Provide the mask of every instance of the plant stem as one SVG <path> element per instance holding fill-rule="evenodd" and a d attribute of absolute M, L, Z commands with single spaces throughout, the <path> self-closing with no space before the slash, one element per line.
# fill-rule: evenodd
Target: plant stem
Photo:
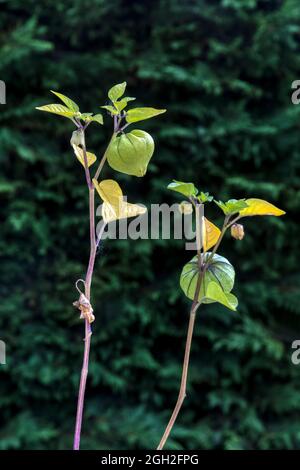
<path fill-rule="evenodd" d="M 84 159 L 84 167 L 87 185 L 89 189 L 92 189 L 93 186 L 92 183 L 89 169 L 88 164 L 87 154 L 85 140 L 85 132 L 83 127 L 81 127 L 82 137 L 83 142 L 82 147 Z"/>
<path fill-rule="evenodd" d="M 199 297 L 204 271 L 202 265 L 201 247 L 203 247 L 202 230 L 203 215 L 200 210 L 203 209 L 203 204 L 199 205 L 195 205 L 196 219 L 196 238 L 199 273 L 196 286 L 194 298 L 190 312 L 189 324 L 188 327 L 184 357 L 180 387 L 176 405 L 159 444 L 156 450 L 162 450 L 170 434 L 186 396 L 186 390 L 191 348 L 194 327 L 196 315 L 196 312 L 200 305 Z"/>
<path fill-rule="evenodd" d="M 91 286 L 97 250 L 99 244 L 105 227 L 104 223 L 96 241 L 95 218 L 95 189 L 91 179 L 87 158 L 87 154 L 85 142 L 85 128 L 81 127 L 83 134 L 83 145 L 84 165 L 86 180 L 89 192 L 89 215 L 90 237 L 90 251 L 89 262 L 85 279 L 85 295 L 90 303 L 91 293 Z M 90 347 L 91 343 L 92 329 L 88 319 L 85 319 L 85 328 L 84 349 L 83 362 L 80 380 L 77 408 L 73 450 L 79 450 L 80 444 L 81 431 L 85 396 L 86 384 L 88 372 Z M 98 179 L 106 159 L 107 150 L 106 148 L 94 178 Z M 107 148 L 115 135 L 114 131 Z"/>
<path fill-rule="evenodd" d="M 86 384 L 88 372 L 89 359 L 92 331 L 91 326 L 87 318 L 85 320 L 85 331 L 83 364 L 81 374 L 78 399 L 75 430 L 74 441 L 74 450 L 79 450 L 80 446 L 80 441 L 84 404 Z M 94 196 L 94 188 L 89 187 L 89 208 L 90 230 L 90 254 L 88 267 L 85 280 L 85 295 L 90 302 L 90 294 L 92 278 L 96 254 L 95 223 Z"/>
<path fill-rule="evenodd" d="M 75 429 L 74 444 L 74 450 L 79 450 L 84 404 L 86 384 L 88 372 L 89 359 L 92 331 L 89 321 L 85 319 L 85 340 L 83 363 L 80 382 Z M 90 302 L 90 297 L 91 285 L 95 261 L 97 249 L 101 239 L 105 227 L 104 223 L 96 241 L 95 234 L 95 221 L 94 198 L 94 189 L 89 189 L 90 226 L 90 255 L 88 267 L 85 282 L 85 295 Z"/>
<path fill-rule="evenodd" d="M 178 398 L 174 409 L 168 424 L 166 428 L 157 450 L 162 450 L 165 444 L 174 425 L 184 400 L 186 396 L 186 388 L 188 372 L 189 362 L 191 347 L 193 333 L 196 314 L 196 310 L 200 304 L 197 304 L 197 308 L 191 309 L 186 343 L 182 374 L 181 383 Z"/>
<path fill-rule="evenodd" d="M 85 342 L 83 364 L 81 374 L 79 392 L 78 399 L 76 420 L 73 450 L 79 450 L 80 446 L 80 442 L 82 421 L 84 404 L 85 393 L 86 383 L 88 372 L 89 357 L 91 338 L 91 334 L 92 334 L 90 325 L 87 319 L 85 321 Z"/>
<path fill-rule="evenodd" d="M 89 192 L 89 206 L 90 228 L 90 255 L 88 267 L 86 275 L 85 284 L 85 294 L 90 302 L 90 294 L 92 278 L 95 260 L 96 254 L 96 247 L 95 224 L 95 199 L 94 197 L 95 189 L 90 187 Z"/>

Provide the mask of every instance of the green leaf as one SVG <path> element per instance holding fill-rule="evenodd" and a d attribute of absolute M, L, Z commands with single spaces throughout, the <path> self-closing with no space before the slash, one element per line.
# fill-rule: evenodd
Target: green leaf
<path fill-rule="evenodd" d="M 205 292 L 206 298 L 210 300 L 211 301 L 220 303 L 230 309 L 236 311 L 236 308 L 238 304 L 238 300 L 237 299 L 233 294 L 224 292 L 220 285 L 213 281 L 208 284 L 208 285 Z"/>
<path fill-rule="evenodd" d="M 101 108 L 105 109 L 111 113 L 111 114 L 116 115 L 118 114 L 118 110 L 114 107 L 110 105 L 104 105 L 106 106 L 101 106 Z"/>
<path fill-rule="evenodd" d="M 78 112 L 79 110 L 79 108 L 77 104 L 69 98 L 66 96 L 58 92 L 56 92 L 52 90 L 49 90 L 64 102 L 63 103 L 67 106 L 67 108 L 70 110 L 74 112 Z"/>
<path fill-rule="evenodd" d="M 114 102 L 120 98 L 124 93 L 126 88 L 126 82 L 122 82 L 124 83 L 117 84 L 110 89 L 108 93 L 108 96 L 111 101 Z"/>
<path fill-rule="evenodd" d="M 234 286 L 235 274 L 234 268 L 228 260 L 220 255 L 214 254 L 211 262 L 207 268 L 203 277 L 198 299 L 198 301 L 205 303 L 211 303 L 215 301 L 211 299 L 207 296 L 207 290 L 208 286 L 211 282 L 215 282 L 221 287 L 225 294 L 231 293 L 230 292 Z M 197 282 L 200 272 L 199 273 L 198 257 L 195 256 L 184 266 L 180 278 L 180 285 L 185 294 L 189 299 L 194 300 L 196 290 Z M 204 256 L 203 261 L 206 263 L 212 252 L 207 252 Z"/>
<path fill-rule="evenodd" d="M 118 101 L 117 100 L 114 104 L 114 105 L 118 112 L 119 113 L 127 106 L 127 102 L 122 100 Z"/>
<path fill-rule="evenodd" d="M 101 106 L 101 108 L 105 109 L 114 115 L 120 114 L 121 111 L 127 106 L 128 102 L 135 100 L 137 98 L 131 97 L 124 97 L 120 101 L 114 100 L 116 101 L 113 101 L 114 106 L 110 105 Z"/>
<path fill-rule="evenodd" d="M 200 193 L 197 197 L 198 200 L 203 203 L 207 202 L 211 202 L 213 200 L 213 196 L 210 196 L 208 192 L 204 193 L 205 192 L 200 192 Z"/>
<path fill-rule="evenodd" d="M 129 101 L 135 100 L 135 98 L 131 97 L 125 97 L 119 101 L 115 101 L 114 104 L 115 108 L 117 109 L 119 113 L 126 107 Z"/>
<path fill-rule="evenodd" d="M 93 116 L 92 116 L 91 120 L 100 124 L 103 125 L 103 118 L 102 114 L 97 114 Z"/>
<path fill-rule="evenodd" d="M 93 113 L 80 113 L 80 116 L 77 116 L 81 119 L 85 121 L 90 121 L 92 116 L 93 116 Z"/>
<path fill-rule="evenodd" d="M 157 109 L 149 107 L 143 107 L 139 108 L 134 108 L 128 111 L 126 115 L 126 120 L 128 123 L 132 123 L 151 118 L 166 112 L 166 109 Z"/>
<path fill-rule="evenodd" d="M 169 189 L 180 193 L 187 197 L 189 197 L 196 196 L 198 192 L 197 188 L 195 187 L 193 183 L 186 183 L 181 181 L 173 180 L 173 182 L 168 185 L 167 188 Z"/>
<path fill-rule="evenodd" d="M 136 100 L 136 98 L 134 97 L 125 97 L 120 101 L 126 101 L 128 104 L 128 102 Z"/>
<path fill-rule="evenodd" d="M 107 160 L 109 164 L 114 170 L 130 175 L 141 177 L 146 173 L 147 167 L 154 151 L 154 142 L 150 134 L 141 130 L 133 130 L 129 133 L 123 133 L 115 137 L 110 144 L 107 150 Z"/>
<path fill-rule="evenodd" d="M 65 106 L 58 104 L 48 104 L 50 105 L 45 105 L 40 107 L 36 107 L 37 110 L 41 110 L 42 111 L 51 113 L 66 117 L 71 119 L 76 113 L 71 111 L 70 110 L 70 109 Z"/>
<path fill-rule="evenodd" d="M 237 199 L 231 199 L 226 202 L 218 201 L 214 200 L 215 203 L 221 208 L 225 215 L 232 215 L 238 213 L 243 209 L 248 207 L 248 205 L 245 199 L 235 200 Z"/>

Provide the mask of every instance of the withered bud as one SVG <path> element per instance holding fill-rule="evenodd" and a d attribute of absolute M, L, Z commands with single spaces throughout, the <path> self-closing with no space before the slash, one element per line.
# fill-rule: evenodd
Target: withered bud
<path fill-rule="evenodd" d="M 89 301 L 86 296 L 82 293 L 81 293 L 78 301 L 73 302 L 73 305 L 80 310 L 81 313 L 80 318 L 83 319 L 87 319 L 89 323 L 91 323 L 95 320 L 95 316 L 93 314 L 93 309 Z"/>
<path fill-rule="evenodd" d="M 192 204 L 186 201 L 184 201 L 180 203 L 178 207 L 180 213 L 184 215 L 191 214 L 193 212 L 193 208 Z"/>
<path fill-rule="evenodd" d="M 243 239 L 245 234 L 243 225 L 239 224 L 233 224 L 231 227 L 231 233 L 232 237 L 238 240 L 242 240 Z"/>
<path fill-rule="evenodd" d="M 77 131 L 73 131 L 72 136 L 70 142 L 71 146 L 83 146 L 84 144 L 84 136 L 82 131 L 80 130 L 75 130 Z"/>

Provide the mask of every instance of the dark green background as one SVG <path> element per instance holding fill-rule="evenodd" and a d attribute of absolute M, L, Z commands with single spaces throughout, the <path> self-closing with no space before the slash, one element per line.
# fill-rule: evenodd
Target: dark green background
<path fill-rule="evenodd" d="M 118 174 L 107 168 L 104 175 L 118 179 L 133 202 L 174 203 L 177 196 L 165 189 L 172 178 L 190 180 L 219 198 L 264 197 L 288 212 L 284 218 L 258 218 L 245 220 L 246 238 L 240 243 L 228 237 L 219 252 L 230 259 L 238 271 L 235 290 L 241 303 L 237 314 L 215 304 L 199 310 L 192 353 L 188 395 L 167 447 L 174 449 L 245 449 L 300 448 L 300 366 L 291 365 L 292 341 L 300 338 L 299 233 L 297 219 L 300 197 L 300 107 L 291 103 L 291 81 L 300 78 L 300 8 L 298 0 L 213 0 L 199 1 L 43 0 L 1 0 L 0 5 L 0 77 L 7 84 L 7 104 L 0 107 L 1 274 L 0 338 L 7 343 L 7 366 L 0 366 L 0 449 L 69 449 L 72 445 L 76 399 L 82 356 L 83 325 L 71 303 L 76 299 L 75 280 L 84 275 L 88 257 L 87 193 L 82 168 L 75 160 L 69 145 L 72 123 L 66 119 L 38 112 L 33 107 L 54 101 L 48 90 L 58 90 L 76 100 L 84 111 L 98 112 L 110 86 L 127 79 L 129 95 L 136 96 L 138 105 L 168 108 L 168 113 L 141 125 L 156 138 L 156 153 L 143 180 Z M 183 264 L 191 258 L 182 241 L 155 240 L 137 241 L 105 241 L 96 262 L 92 299 L 96 313 L 82 442 L 84 449 L 111 449 L 156 448 L 177 396 L 189 306 L 177 283 Z M 88 135 L 89 148 L 100 155 L 111 132 L 111 119 L 106 115 L 105 126 L 91 125 Z M 209 205 L 210 218 L 220 223 L 218 209 Z"/>

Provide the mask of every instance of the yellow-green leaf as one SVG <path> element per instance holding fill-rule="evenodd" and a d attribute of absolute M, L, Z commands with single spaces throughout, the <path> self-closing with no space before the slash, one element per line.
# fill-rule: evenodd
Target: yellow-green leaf
<path fill-rule="evenodd" d="M 157 109 L 149 107 L 143 107 L 139 108 L 134 108 L 129 110 L 126 114 L 126 120 L 128 123 L 132 123 L 151 118 L 166 112 L 166 109 Z"/>
<path fill-rule="evenodd" d="M 91 120 L 100 124 L 103 125 L 103 116 L 101 114 L 97 114 L 93 116 L 92 116 Z"/>
<path fill-rule="evenodd" d="M 78 118 L 83 120 L 86 121 L 91 121 L 92 119 L 93 113 L 80 113 L 80 116 L 79 114 Z"/>
<path fill-rule="evenodd" d="M 248 203 L 248 207 L 245 208 L 240 211 L 239 214 L 244 217 L 246 216 L 269 215 L 276 216 L 280 216 L 285 214 L 285 211 L 282 210 L 270 203 L 264 200 L 255 198 L 246 199 L 246 201 L 247 205 Z"/>
<path fill-rule="evenodd" d="M 123 197 L 123 194 L 121 189 L 119 185 L 116 181 L 110 179 L 108 180 L 104 180 L 99 183 L 96 179 L 93 179 L 93 183 L 100 196 L 104 202 L 110 203 L 114 204 L 118 202 L 119 199 Z"/>
<path fill-rule="evenodd" d="M 179 193 L 182 194 L 187 197 L 196 196 L 198 192 L 197 188 L 195 187 L 193 183 L 188 183 L 180 181 L 174 180 L 167 187 L 167 189 L 169 189 Z"/>
<path fill-rule="evenodd" d="M 108 105 L 104 105 L 106 106 L 102 106 L 100 107 L 106 110 L 111 113 L 111 114 L 116 115 L 118 114 L 118 110 L 113 107 L 114 106 Z"/>
<path fill-rule="evenodd" d="M 76 145 L 73 145 L 74 152 L 77 158 L 83 166 L 85 166 L 84 157 L 84 153 L 82 148 Z M 88 167 L 90 167 L 97 159 L 96 155 L 90 152 L 86 152 L 87 158 Z"/>
<path fill-rule="evenodd" d="M 69 118 L 71 118 L 73 117 L 75 113 L 65 106 L 58 104 L 48 104 L 50 105 L 39 106 L 41 107 L 36 107 L 37 110 L 41 110 L 42 111 L 51 113 L 55 114 Z"/>
<path fill-rule="evenodd" d="M 123 83 L 117 84 L 111 88 L 108 92 L 108 96 L 111 101 L 113 102 L 117 100 L 124 94 L 126 87 L 126 82 L 121 82 Z"/>
<path fill-rule="evenodd" d="M 102 214 L 103 218 L 106 223 L 116 220 L 124 218 L 134 217 L 145 213 L 147 209 L 135 204 L 128 203 L 123 200 L 123 194 L 121 189 L 119 185 L 116 181 L 112 180 L 104 180 L 99 183 L 96 179 L 93 179 L 93 183 L 97 191 L 104 202 L 102 208 Z"/>
<path fill-rule="evenodd" d="M 116 101 L 115 100 L 114 105 L 118 112 L 119 113 L 126 107 L 129 101 L 132 101 L 136 99 L 133 97 L 124 97 L 120 101 Z"/>
<path fill-rule="evenodd" d="M 238 300 L 237 299 L 233 294 L 224 292 L 220 285 L 213 281 L 210 281 L 206 289 L 205 295 L 207 299 L 211 301 L 220 303 L 230 309 L 235 311 L 238 304 Z"/>
<path fill-rule="evenodd" d="M 49 90 L 54 94 L 59 98 L 60 98 L 62 102 L 66 105 L 68 109 L 74 112 L 78 112 L 79 110 L 79 108 L 77 104 L 72 100 L 66 96 L 58 92 L 56 92 L 52 90 Z"/>
<path fill-rule="evenodd" d="M 214 200 L 215 203 L 221 208 L 225 215 L 233 215 L 238 213 L 243 209 L 248 207 L 247 203 L 245 199 L 235 200 L 237 199 L 231 199 L 226 202 L 218 201 Z"/>

